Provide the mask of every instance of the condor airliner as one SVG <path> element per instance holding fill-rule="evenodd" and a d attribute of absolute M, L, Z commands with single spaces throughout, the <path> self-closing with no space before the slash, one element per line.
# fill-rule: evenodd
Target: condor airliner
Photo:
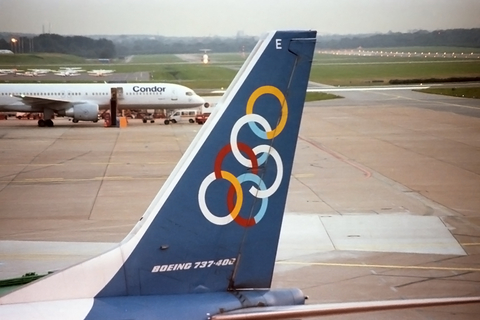
<path fill-rule="evenodd" d="M 270 289 L 279 237 L 316 37 L 316 31 L 278 31 L 270 33 L 257 45 L 204 126 L 200 130 L 164 185 L 133 230 L 117 247 L 99 256 L 47 276 L 0 298 L 0 320 L 21 319 L 187 319 L 191 320 L 224 319 L 284 319 L 367 310 L 399 308 L 407 305 L 425 305 L 479 301 L 478 297 L 468 298 L 409 301 L 390 301 L 347 304 L 304 305 L 305 295 L 298 289 Z"/>
<path fill-rule="evenodd" d="M 106 109 L 110 107 L 111 88 L 117 88 L 118 108 L 155 109 L 168 109 L 191 108 L 199 107 L 205 103 L 204 99 L 199 96 L 190 88 L 176 84 L 158 83 L 115 84 L 109 83 L 98 83 L 96 84 L 0 84 L 0 111 L 35 112 L 39 112 L 44 114 L 43 118 L 38 121 L 38 125 L 42 127 L 51 127 L 55 124 L 51 120 L 54 115 L 72 117 L 74 122 L 83 121 L 98 121 L 98 113 L 100 109 Z"/>

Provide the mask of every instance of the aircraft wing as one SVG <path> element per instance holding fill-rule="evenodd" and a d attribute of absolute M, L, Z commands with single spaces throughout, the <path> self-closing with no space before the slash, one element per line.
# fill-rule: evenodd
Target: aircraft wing
<path fill-rule="evenodd" d="M 426 89 L 430 86 L 422 85 L 410 85 L 396 86 L 392 85 L 390 86 L 374 86 L 352 87 L 308 87 L 306 91 L 309 92 L 338 92 L 361 91 L 376 91 L 397 90 L 417 90 Z M 210 92 L 213 94 L 223 94 L 227 90 L 215 90 Z"/>
<path fill-rule="evenodd" d="M 227 320 L 266 319 L 280 319 L 305 318 L 332 315 L 338 315 L 354 313 L 402 309 L 437 306 L 443 306 L 457 304 L 476 303 L 480 303 L 480 297 L 464 297 L 462 298 L 442 298 L 420 299 L 398 300 L 374 301 L 359 302 L 339 303 L 317 304 L 313 305 L 304 305 L 269 307 L 257 307 L 227 312 L 211 316 L 210 320 Z"/>
<path fill-rule="evenodd" d="M 21 99 L 24 104 L 32 106 L 41 106 L 48 105 L 53 109 L 63 109 L 63 105 L 72 102 L 67 100 L 50 98 L 33 96 L 27 95 L 11 95 L 14 97 Z M 59 106 L 57 107 L 59 108 L 55 108 L 55 105 Z"/>

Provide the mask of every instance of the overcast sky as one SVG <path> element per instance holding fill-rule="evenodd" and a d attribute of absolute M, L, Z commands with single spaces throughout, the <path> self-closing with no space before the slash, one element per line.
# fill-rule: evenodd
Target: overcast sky
<path fill-rule="evenodd" d="M 148 0 L 0 0 L 0 32 L 40 33 L 43 31 L 65 35 L 124 34 L 148 34 L 170 36 L 233 36 L 240 32 L 249 35 L 257 36 L 268 31 L 276 29 L 315 29 L 320 34 L 353 34 L 378 32 L 385 33 L 389 31 L 402 32 L 418 29 L 430 30 L 456 28 L 480 28 L 480 0 Z"/>

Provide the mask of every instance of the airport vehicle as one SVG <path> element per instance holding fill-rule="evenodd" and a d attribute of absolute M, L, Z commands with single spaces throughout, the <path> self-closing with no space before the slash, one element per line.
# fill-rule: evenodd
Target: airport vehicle
<path fill-rule="evenodd" d="M 270 33 L 257 46 L 233 81 L 211 118 L 201 129 L 143 216 L 127 237 L 116 247 L 107 253 L 47 276 L 0 298 L 0 319 L 225 319 L 295 318 L 332 313 L 341 306 L 332 304 L 304 306 L 305 297 L 299 289 L 270 289 L 278 242 L 306 91 L 316 38 L 316 31 L 278 31 Z M 368 308 L 391 308 L 401 304 L 368 302 Z M 342 308 L 343 313 L 366 309 L 365 304 L 359 303 Z M 480 301 L 480 297 L 450 300 L 460 302 Z"/>
<path fill-rule="evenodd" d="M 204 124 L 207 120 L 209 117 L 211 113 L 200 113 L 202 114 L 198 114 L 195 118 L 195 122 L 198 124 Z"/>
<path fill-rule="evenodd" d="M 36 84 L 0 84 L 0 111 L 39 112 L 44 114 L 43 118 L 37 121 L 40 127 L 51 127 L 55 124 L 51 119 L 55 115 L 73 118 L 73 122 L 84 121 L 98 121 L 98 111 L 110 108 L 111 88 L 118 88 L 118 109 L 173 109 L 198 107 L 204 104 L 204 99 L 196 95 L 194 91 L 187 87 L 175 84 L 159 83 L 143 83 L 121 84 L 103 83 L 81 84 Z"/>
<path fill-rule="evenodd" d="M 31 113 L 17 112 L 15 115 L 16 118 L 20 120 L 21 119 L 39 119 L 39 114 L 37 113 Z"/>
<path fill-rule="evenodd" d="M 204 124 L 215 109 L 219 100 L 217 99 L 220 97 L 205 97 L 206 100 L 207 98 L 210 102 L 205 103 L 200 109 L 200 113 L 197 114 L 194 120 L 197 124 Z"/>
<path fill-rule="evenodd" d="M 173 123 L 177 123 L 183 121 L 187 121 L 190 123 L 194 123 L 195 121 L 196 116 L 201 113 L 200 108 L 195 108 L 197 109 L 188 109 L 176 110 L 168 116 L 168 118 L 164 120 L 164 124 L 168 125 L 170 122 Z"/>

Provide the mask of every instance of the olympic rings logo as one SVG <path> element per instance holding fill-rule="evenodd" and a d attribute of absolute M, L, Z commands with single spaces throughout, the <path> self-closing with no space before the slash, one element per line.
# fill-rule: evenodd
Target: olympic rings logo
<path fill-rule="evenodd" d="M 251 227 L 258 223 L 263 218 L 268 207 L 268 198 L 276 192 L 280 185 L 283 175 L 283 163 L 279 153 L 271 145 L 263 144 L 252 148 L 237 140 L 240 129 L 247 124 L 255 135 L 264 140 L 271 140 L 282 132 L 286 124 L 288 115 L 288 107 L 284 95 L 278 88 L 271 86 L 262 86 L 254 91 L 249 98 L 246 108 L 246 114 L 239 119 L 233 126 L 230 137 L 230 143 L 222 148 L 215 159 L 214 172 L 205 177 L 199 188 L 198 197 L 200 209 L 207 220 L 216 225 L 226 225 L 233 221 L 244 227 Z M 230 214 L 223 216 L 217 216 L 210 211 L 207 205 L 205 197 L 209 185 L 218 179 L 227 180 L 231 185 L 227 194 L 227 207 Z M 272 94 L 279 100 L 281 107 L 281 117 L 276 128 L 272 129 L 266 119 L 252 112 L 257 99 L 264 94 Z M 247 219 L 239 215 L 243 202 L 244 197 L 241 183 L 249 181 L 257 185 L 250 188 L 249 193 L 255 197 L 261 199 L 261 205 L 255 216 Z M 257 175 L 259 166 L 265 163 L 270 155 L 276 163 L 277 171 L 275 179 L 271 186 L 267 188 L 261 177 Z M 231 173 L 221 169 L 223 160 L 230 151 L 240 164 L 247 168 L 251 169 L 249 173 L 244 173 L 237 177 Z"/>

